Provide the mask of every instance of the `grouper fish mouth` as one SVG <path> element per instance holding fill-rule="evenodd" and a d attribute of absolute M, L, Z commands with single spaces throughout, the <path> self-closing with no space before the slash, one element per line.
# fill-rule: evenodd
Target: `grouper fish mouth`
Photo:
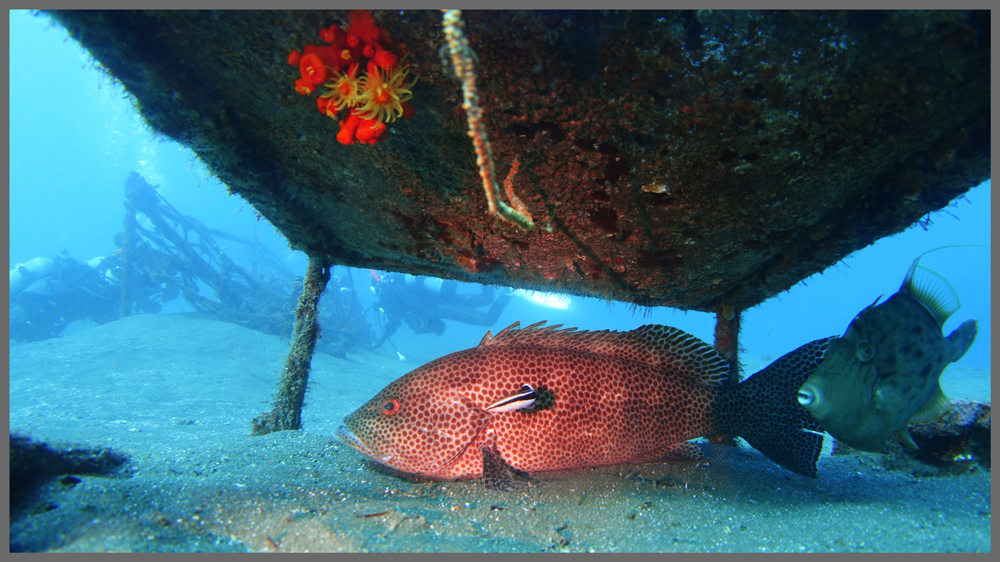
<path fill-rule="evenodd" d="M 363 455 L 382 464 L 387 464 L 391 462 L 393 458 L 392 454 L 384 455 L 379 455 L 367 447 L 348 427 L 341 425 L 336 432 L 336 436 L 342 441 Z"/>
<path fill-rule="evenodd" d="M 649 324 L 628 332 L 563 329 L 540 322 L 521 329 L 517 322 L 493 336 L 488 331 L 478 346 L 438 358 L 398 378 L 345 418 L 336 436 L 365 457 L 400 472 L 441 480 L 483 477 L 489 487 L 505 487 L 514 472 L 537 472 L 694 457 L 701 451 L 687 440 L 720 433 L 739 436 L 776 463 L 797 474 L 814 477 L 823 441 L 822 428 L 796 400 L 796 391 L 820 364 L 830 338 L 809 342 L 737 385 L 724 384 L 729 367 L 712 346 L 676 328 Z"/>
<path fill-rule="evenodd" d="M 386 466 L 393 467 L 393 460 L 395 455 L 391 452 L 387 451 L 378 452 L 369 448 L 348 426 L 340 425 L 336 432 L 336 436 L 343 442 L 362 455 L 374 461 Z M 474 440 L 457 452 L 455 456 L 444 460 L 441 465 L 433 467 L 427 466 L 427 472 L 432 473 L 438 473 L 446 470 L 452 465 L 458 461 L 467 448 Z"/>

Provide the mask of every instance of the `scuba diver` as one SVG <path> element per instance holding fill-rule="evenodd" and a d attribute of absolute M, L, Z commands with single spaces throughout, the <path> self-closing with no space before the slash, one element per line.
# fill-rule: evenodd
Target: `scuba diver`
<path fill-rule="evenodd" d="M 121 301 L 121 284 L 113 272 L 117 266 L 117 259 L 113 256 L 109 258 L 97 257 L 85 263 L 71 257 L 64 251 L 52 259 L 38 257 L 18 265 L 10 271 L 10 314 L 9 318 L 10 338 L 19 341 L 38 341 L 59 335 L 67 325 L 76 320 L 89 319 L 99 325 L 118 319 Z"/>
<path fill-rule="evenodd" d="M 380 278 L 374 271 L 372 289 L 377 297 L 373 308 L 385 315 L 383 334 L 370 348 L 376 349 L 391 337 L 404 321 L 416 333 L 433 333 L 440 336 L 445 332 L 444 318 L 463 323 L 482 326 L 493 326 L 512 297 L 506 291 L 494 300 L 494 287 L 483 286 L 479 295 L 469 294 L 457 294 L 458 282 L 436 278 L 390 273 Z M 485 311 L 477 309 L 489 306 Z"/>

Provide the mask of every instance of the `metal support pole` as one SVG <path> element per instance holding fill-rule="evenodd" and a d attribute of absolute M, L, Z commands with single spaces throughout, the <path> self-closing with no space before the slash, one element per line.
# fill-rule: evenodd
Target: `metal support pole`
<path fill-rule="evenodd" d="M 728 384 L 736 385 L 741 381 L 741 370 L 739 360 L 739 336 L 741 317 L 741 312 L 730 306 L 723 306 L 722 311 L 716 312 L 715 341 L 715 347 L 719 354 L 728 362 L 730 367 Z"/>
<path fill-rule="evenodd" d="M 715 341 L 714 345 L 720 356 L 728 362 L 730 367 L 729 377 L 725 384 L 734 385 L 740 383 L 739 340 L 741 313 L 732 306 L 724 305 L 720 311 L 716 312 Z M 735 446 L 736 442 L 733 436 L 723 434 L 709 436 L 709 441 L 714 444 L 726 444 Z"/>
<path fill-rule="evenodd" d="M 318 320 L 318 302 L 330 278 L 330 266 L 315 257 L 310 257 L 302 292 L 299 299 L 289 353 L 286 359 L 278 391 L 274 398 L 272 411 L 253 420 L 253 435 L 262 435 L 276 431 L 301 429 L 301 415 L 313 351 L 320 332 Z"/>

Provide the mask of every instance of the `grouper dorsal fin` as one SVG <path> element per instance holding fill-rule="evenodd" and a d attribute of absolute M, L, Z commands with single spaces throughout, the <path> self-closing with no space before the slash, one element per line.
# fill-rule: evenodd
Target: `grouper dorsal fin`
<path fill-rule="evenodd" d="M 918 265 L 919 257 L 909 268 L 900 290 L 910 294 L 928 310 L 942 327 L 949 317 L 961 307 L 957 293 L 945 279 L 934 271 Z"/>
<path fill-rule="evenodd" d="M 619 357 L 634 361 L 660 366 L 678 374 L 698 379 L 705 385 L 717 386 L 728 378 L 729 365 L 712 346 L 677 328 L 658 325 L 645 325 L 628 332 L 604 330 L 600 331 L 578 331 L 574 328 L 559 329 L 562 325 L 544 326 L 544 320 L 521 329 L 518 321 L 492 337 L 488 331 L 478 347 L 521 345 L 566 349 Z"/>

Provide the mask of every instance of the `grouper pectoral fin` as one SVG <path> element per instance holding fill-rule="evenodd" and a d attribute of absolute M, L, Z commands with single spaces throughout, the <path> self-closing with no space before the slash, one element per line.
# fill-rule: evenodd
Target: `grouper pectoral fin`
<path fill-rule="evenodd" d="M 484 484 L 487 489 L 505 491 L 515 491 L 527 484 L 528 474 L 512 467 L 495 451 L 491 447 L 481 446 L 482 460 L 483 465 L 482 478 Z"/>

